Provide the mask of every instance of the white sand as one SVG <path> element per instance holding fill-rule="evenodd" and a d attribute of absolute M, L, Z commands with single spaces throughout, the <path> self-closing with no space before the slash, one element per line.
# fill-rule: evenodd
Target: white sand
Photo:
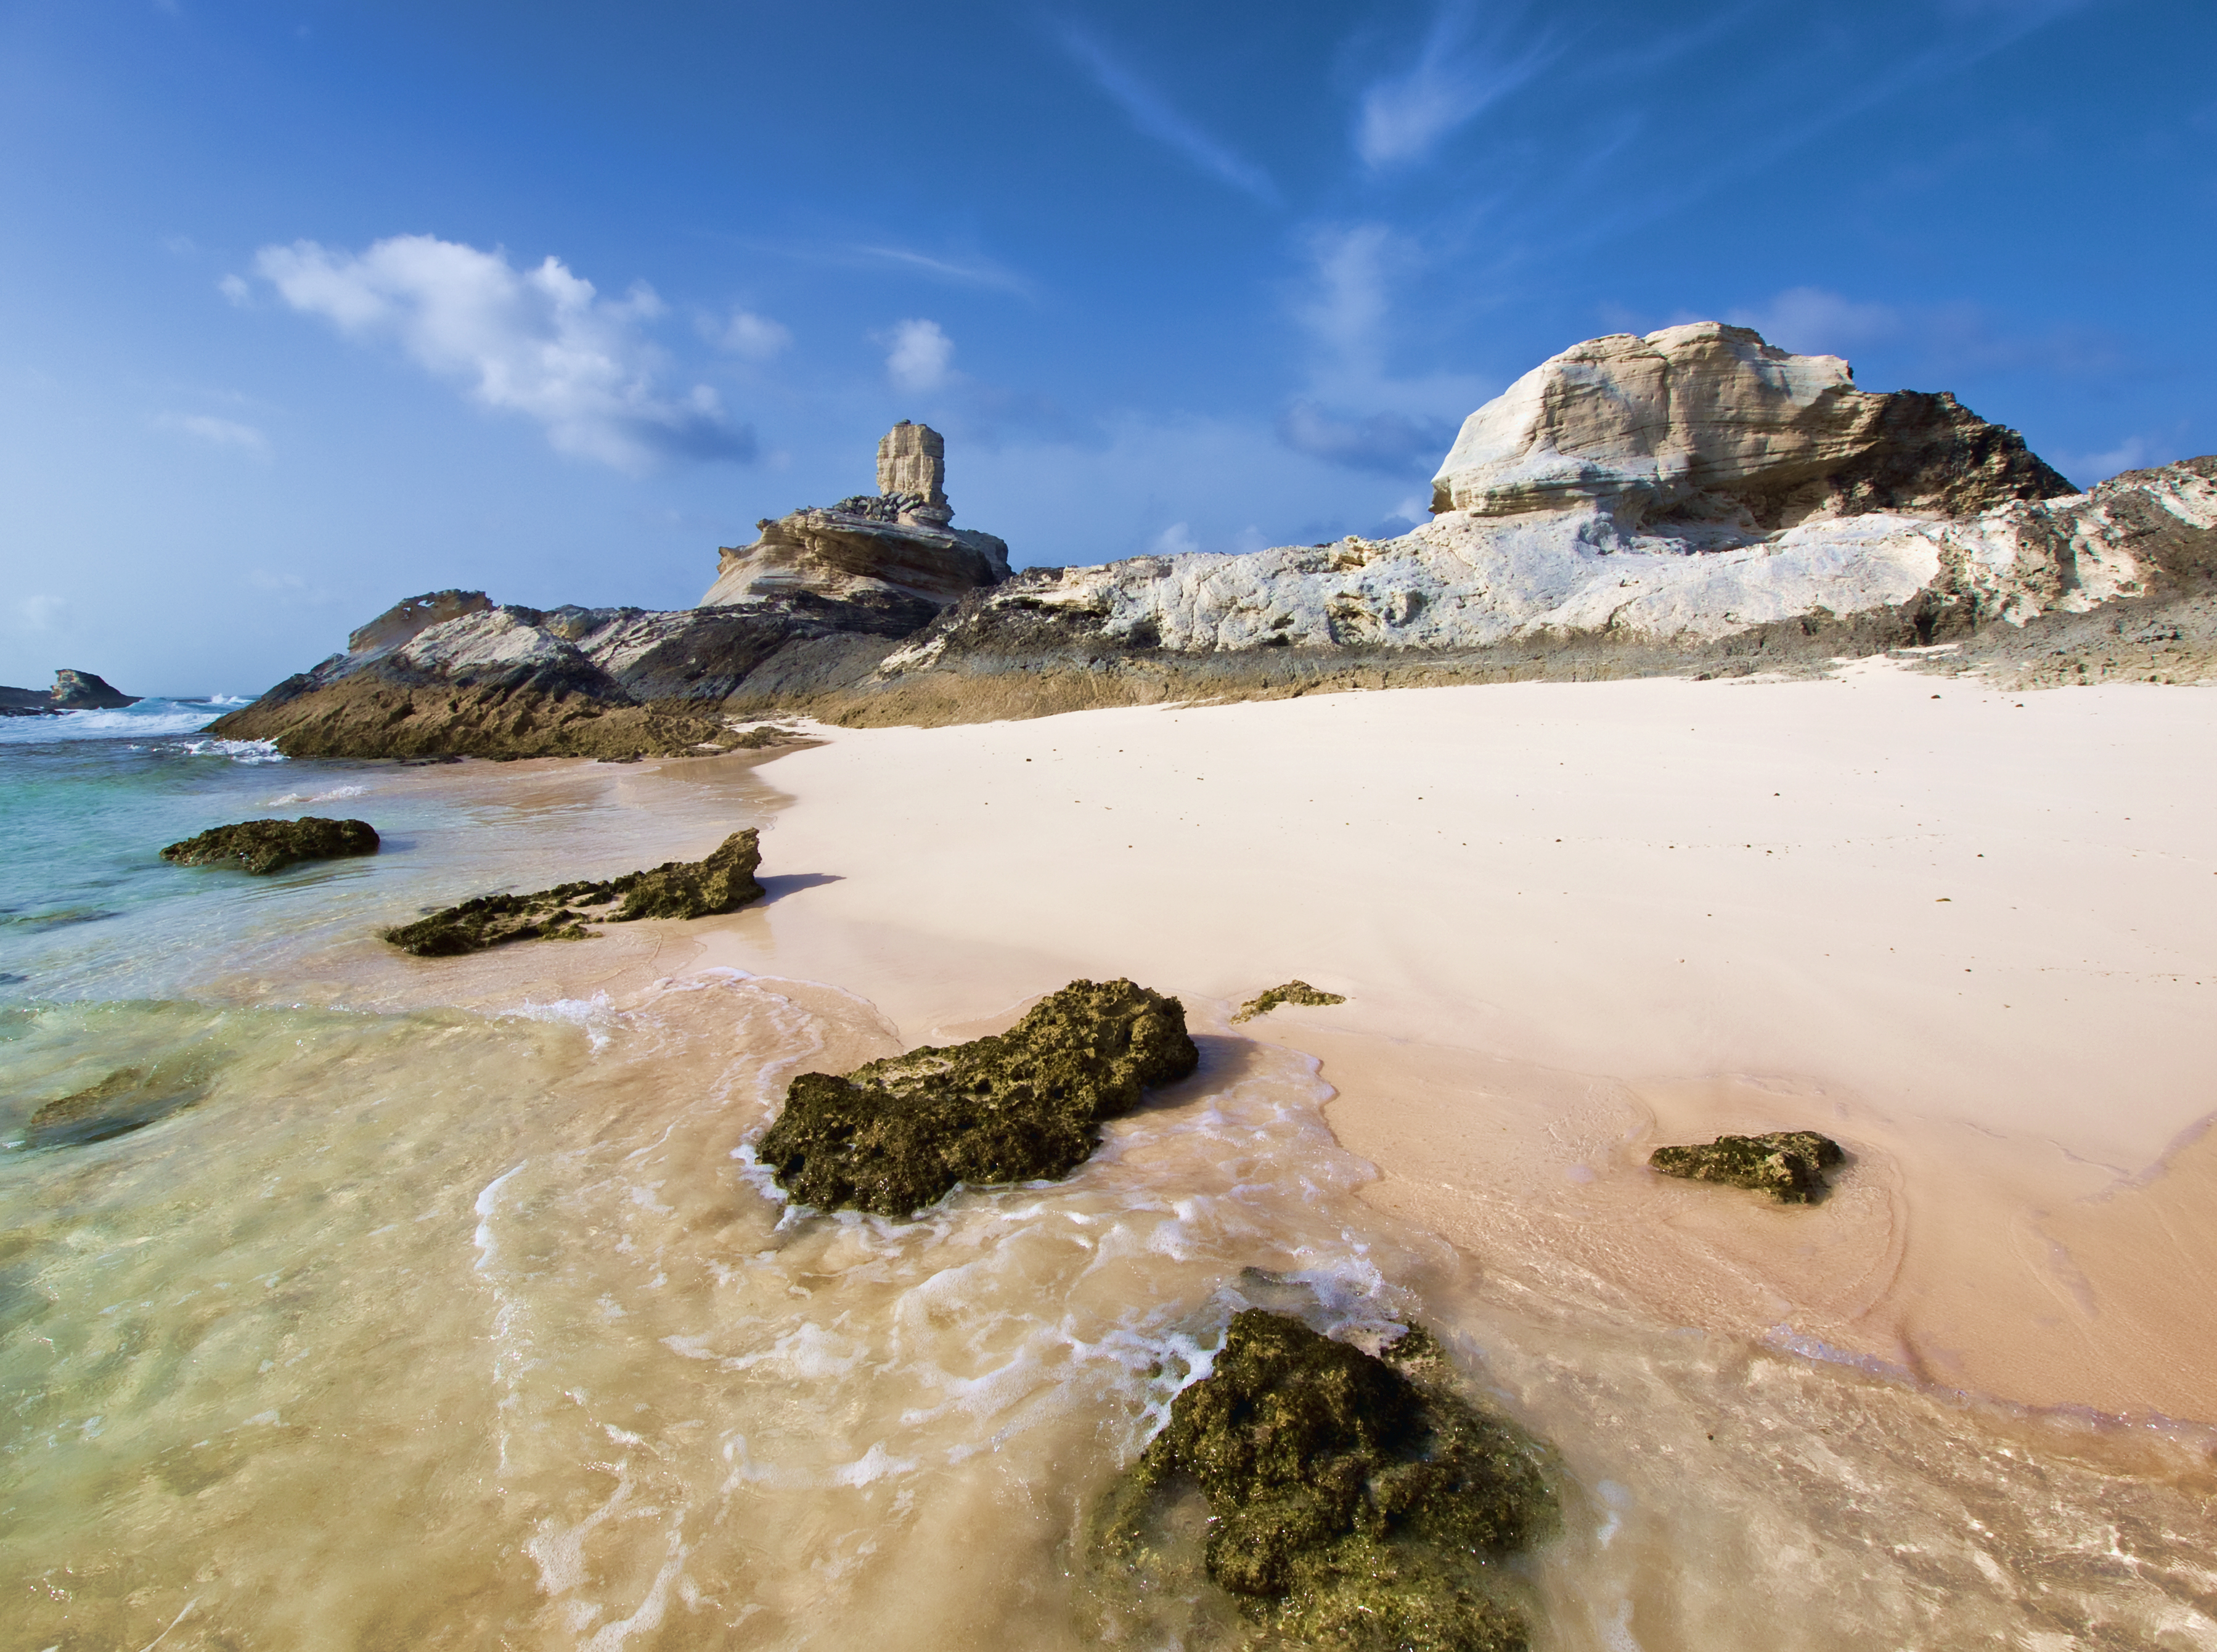
<path fill-rule="evenodd" d="M 2178 1148 L 2217 1106 L 2217 694 L 2135 685 L 2008 695 L 1868 663 L 1829 681 L 1516 685 L 1343 695 L 1202 708 L 1132 708 L 970 727 L 848 731 L 757 773 L 797 798 L 763 838 L 775 901 L 714 925 L 697 960 L 830 981 L 873 999 L 912 1041 L 942 1036 L 1077 975 L 1131 977 L 1187 996 L 1201 1020 L 1294 975 L 1349 996 L 1341 1008 L 1281 1011 L 1243 1030 L 1322 1056 L 1341 1138 L 1383 1172 L 1369 1196 L 1435 1227 L 1497 1274 L 1674 1322 L 1825 1345 L 1939 1382 L 2032 1403 L 2217 1422 L 2217 1136 Z M 1826 1129 L 1857 1155 L 1831 1201 L 1811 1211 L 1656 1178 L 1643 1166 L 1651 1147 L 1738 1128 Z"/>

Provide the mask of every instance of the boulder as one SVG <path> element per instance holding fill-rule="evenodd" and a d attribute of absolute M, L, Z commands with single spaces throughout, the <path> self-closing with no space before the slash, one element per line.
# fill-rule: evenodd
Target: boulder
<path fill-rule="evenodd" d="M 1843 1162 L 1844 1153 L 1834 1141 L 1813 1132 L 1797 1131 L 1754 1135 L 1722 1135 L 1706 1144 L 1660 1147 L 1650 1155 L 1649 1165 L 1659 1172 L 1678 1178 L 1711 1181 L 1768 1193 L 1782 1203 L 1811 1203 L 1821 1198 L 1827 1189 L 1822 1172 Z"/>
<path fill-rule="evenodd" d="M 254 820 L 213 828 L 162 849 L 161 858 L 184 866 L 235 864 L 251 875 L 269 875 L 299 862 L 375 854 L 380 847 L 378 833 L 364 820 L 303 817 L 294 820 Z"/>
<path fill-rule="evenodd" d="M 590 939 L 595 933 L 586 924 L 664 918 L 688 919 L 736 911 L 766 893 L 753 876 L 761 861 L 756 828 L 732 833 L 718 849 L 698 863 L 670 863 L 609 880 L 571 882 L 529 894 L 503 894 L 472 899 L 385 931 L 386 940 L 417 956 L 452 956 L 523 939 Z"/>
<path fill-rule="evenodd" d="M 1768 344 L 1751 329 L 1703 321 L 1640 337 L 1617 334 L 1576 344 L 1535 368 L 1467 418 L 1434 480 L 1433 510 L 1495 517 L 1583 505 L 1603 508 L 1630 524 L 1676 516 L 1775 529 L 1820 517 L 1884 510 L 1961 516 L 2014 501 L 2068 496 L 2078 490 L 2030 452 L 2016 432 L 1985 423 L 1946 394 L 1863 393 L 1840 357 L 1797 356 Z"/>
<path fill-rule="evenodd" d="M 1250 1308 L 1234 1316 L 1206 1377 L 1176 1394 L 1167 1425 L 1107 1500 L 1096 1531 L 1104 1560 L 1144 1570 L 1161 1507 L 1183 1483 L 1196 1486 L 1209 1504 L 1205 1568 L 1251 1621 L 1294 1643 L 1404 1652 L 1522 1652 L 1528 1634 L 1522 1612 L 1504 1599 L 1498 1561 L 1551 1530 L 1558 1518 L 1535 1445 L 1504 1418 L 1480 1411 L 1457 1395 L 1438 1344 L 1420 1327 L 1411 1327 L 1377 1356 L 1317 1333 L 1291 1316 Z"/>
<path fill-rule="evenodd" d="M 1101 984 L 1080 980 L 1041 1000 L 1010 1031 L 949 1048 L 928 1047 L 868 1064 L 843 1077 L 805 1073 L 791 1080 L 782 1112 L 759 1144 L 757 1156 L 794 1199 L 819 1210 L 856 1209 L 891 1216 L 910 1216 L 962 1184 L 987 1185 L 1059 1178 L 1089 1158 L 1096 1144 L 1098 1123 L 1136 1108 L 1145 1089 L 1187 1077 L 1199 1063 L 1180 1002 L 1120 980 Z"/>

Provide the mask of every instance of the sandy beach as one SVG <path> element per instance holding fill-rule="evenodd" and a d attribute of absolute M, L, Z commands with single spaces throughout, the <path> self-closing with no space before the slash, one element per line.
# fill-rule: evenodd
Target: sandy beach
<path fill-rule="evenodd" d="M 1132 975 L 1220 1019 L 1244 997 L 1293 975 L 1348 996 L 1342 1007 L 1280 1010 L 1243 1030 L 1320 1057 L 1333 1130 L 1381 1172 L 1363 1197 L 1439 1233 L 1493 1275 L 2009 1401 L 2140 1420 L 2217 1423 L 2217 1313 L 2180 1285 L 2217 1259 L 2217 1144 L 2204 1138 L 2217 1050 L 2217 865 L 2207 842 L 2217 700 L 2193 690 L 2119 686 L 2010 695 L 1873 661 L 1818 682 L 1651 682 L 1424 690 L 1203 708 L 1141 708 L 942 730 L 844 730 L 758 774 L 793 797 L 765 835 L 765 869 L 796 883 L 763 909 L 693 927 L 688 970 L 721 965 L 831 981 L 870 999 L 913 1043 L 1006 1018 L 1019 1001 L 1077 975 Z M 1720 1130 L 1823 1129 L 1853 1155 L 1831 1199 L 1809 1211 L 1657 1178 L 1643 1166 L 1651 1148 Z"/>

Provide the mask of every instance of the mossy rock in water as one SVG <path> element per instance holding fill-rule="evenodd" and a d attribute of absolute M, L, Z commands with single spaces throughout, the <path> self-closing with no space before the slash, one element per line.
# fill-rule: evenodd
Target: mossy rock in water
<path fill-rule="evenodd" d="M 1752 1136 L 1723 1135 L 1707 1144 L 1664 1147 L 1654 1150 L 1647 1162 L 1657 1171 L 1674 1177 L 1716 1182 L 1769 1193 L 1782 1203 L 1811 1203 L 1827 1190 L 1822 1172 L 1843 1162 L 1843 1151 L 1832 1140 L 1814 1132 L 1794 1131 Z"/>
<path fill-rule="evenodd" d="M 1010 1031 L 949 1048 L 928 1047 L 868 1064 L 843 1077 L 805 1073 L 792 1080 L 782 1113 L 760 1142 L 758 1156 L 793 1198 L 820 1210 L 852 1209 L 903 1217 L 936 1202 L 960 1183 L 986 1185 L 1061 1177 L 1088 1158 L 1096 1144 L 1098 1122 L 1132 1111 L 1146 1089 L 1187 1077 L 1199 1063 L 1180 1001 L 1120 980 L 1105 983 L 1077 981 L 1037 1004 Z"/>
<path fill-rule="evenodd" d="M 1095 1531 L 1104 1558 L 1127 1565 L 1141 1556 L 1156 1509 L 1185 1484 L 1197 1485 L 1211 1509 L 1205 1569 L 1251 1620 L 1288 1638 L 1379 1652 L 1512 1652 L 1528 1642 L 1523 1614 L 1504 1600 L 1499 1559 L 1553 1528 L 1556 1505 L 1539 1468 L 1540 1448 L 1506 1420 L 1481 1412 L 1452 1391 L 1450 1370 L 1436 1341 L 1414 1327 L 1378 1357 L 1320 1334 L 1288 1316 L 1252 1308 L 1234 1316 L 1208 1376 L 1177 1394 L 1169 1423 L 1112 1493 Z"/>
<path fill-rule="evenodd" d="M 1345 996 L 1323 991 L 1297 979 L 1265 991 L 1245 1003 L 1232 1018 L 1234 1024 L 1242 1023 L 1269 1012 L 1281 1004 L 1322 1006 L 1343 1004 Z"/>
<path fill-rule="evenodd" d="M 214 1063 L 206 1058 L 182 1057 L 160 1061 L 150 1068 L 132 1067 L 117 1070 L 96 1085 L 41 1105 L 30 1117 L 22 1146 L 32 1149 L 84 1145 L 132 1133 L 198 1102 L 207 1093 Z"/>
<path fill-rule="evenodd" d="M 250 874 L 266 875 L 299 862 L 378 853 L 379 834 L 364 820 L 303 817 L 294 820 L 255 820 L 215 827 L 190 838 L 168 845 L 160 851 L 161 858 L 178 865 L 237 864 Z"/>
<path fill-rule="evenodd" d="M 761 860 L 756 828 L 736 832 L 700 863 L 670 863 L 606 881 L 568 882 L 534 893 L 479 897 L 385 931 L 386 941 L 423 957 L 457 956 L 519 940 L 590 938 L 590 922 L 624 922 L 649 918 L 690 919 L 735 911 L 765 894 L 754 875 Z"/>

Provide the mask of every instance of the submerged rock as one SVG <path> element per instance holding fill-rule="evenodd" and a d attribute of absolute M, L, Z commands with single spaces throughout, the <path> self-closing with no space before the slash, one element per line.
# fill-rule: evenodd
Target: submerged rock
<path fill-rule="evenodd" d="M 1723 1135 L 1707 1144 L 1663 1147 L 1651 1154 L 1648 1164 L 1658 1172 L 1676 1177 L 1715 1182 L 1769 1193 L 1782 1203 L 1813 1203 L 1827 1191 L 1822 1172 L 1844 1161 L 1843 1149 L 1831 1139 L 1813 1132 L 1795 1131 L 1752 1136 Z"/>
<path fill-rule="evenodd" d="M 522 939 L 589 939 L 595 932 L 584 927 L 590 922 L 625 922 L 650 918 L 691 919 L 736 911 L 766 893 L 753 875 L 760 863 L 758 832 L 751 827 L 733 834 L 699 863 L 670 863 L 609 880 L 571 882 L 539 892 L 480 896 L 385 931 L 386 940 L 421 957 L 457 956 Z"/>
<path fill-rule="evenodd" d="M 1267 1013 L 1282 1003 L 1318 1007 L 1346 1002 L 1344 995 L 1321 991 L 1298 979 L 1267 990 L 1245 1003 L 1232 1018 L 1234 1024 L 1244 1022 Z"/>
<path fill-rule="evenodd" d="M 1523 1615 L 1504 1600 L 1497 1561 L 1553 1528 L 1556 1506 L 1539 1467 L 1540 1448 L 1506 1420 L 1478 1410 L 1452 1390 L 1449 1367 L 1434 1339 L 1414 1327 L 1378 1357 L 1319 1334 L 1290 1316 L 1252 1308 L 1235 1315 L 1207 1377 L 1177 1394 L 1169 1423 L 1110 1494 L 1096 1527 L 1096 1544 L 1110 1564 L 1143 1565 L 1164 1505 L 1184 1486 L 1197 1486 L 1210 1507 L 1205 1568 L 1251 1620 L 1291 1639 L 1385 1652 L 1504 1652 L 1527 1645 Z"/>
<path fill-rule="evenodd" d="M 160 851 L 162 859 L 180 865 L 214 865 L 235 863 L 250 874 L 267 875 L 299 862 L 374 854 L 380 849 L 378 833 L 364 820 L 303 817 L 294 820 L 255 820 L 213 828 L 191 838 L 170 845 Z"/>
<path fill-rule="evenodd" d="M 1188 1077 L 1199 1063 L 1180 1002 L 1121 979 L 1106 983 L 1077 981 L 1037 1004 L 1010 1031 L 949 1048 L 928 1047 L 866 1065 L 843 1077 L 804 1073 L 790 1082 L 785 1107 L 756 1151 L 792 1197 L 819 1210 L 853 1209 L 905 1217 L 938 1200 L 960 1184 L 985 1185 L 1062 1177 L 1090 1156 L 1097 1142 L 1097 1123 L 1137 1107 L 1145 1089 Z"/>
<path fill-rule="evenodd" d="M 95 1086 L 43 1104 L 31 1116 L 21 1147 L 30 1149 L 86 1145 L 136 1131 L 201 1100 L 207 1088 L 213 1064 L 204 1058 L 164 1060 L 150 1068 L 132 1067 L 117 1070 Z"/>

